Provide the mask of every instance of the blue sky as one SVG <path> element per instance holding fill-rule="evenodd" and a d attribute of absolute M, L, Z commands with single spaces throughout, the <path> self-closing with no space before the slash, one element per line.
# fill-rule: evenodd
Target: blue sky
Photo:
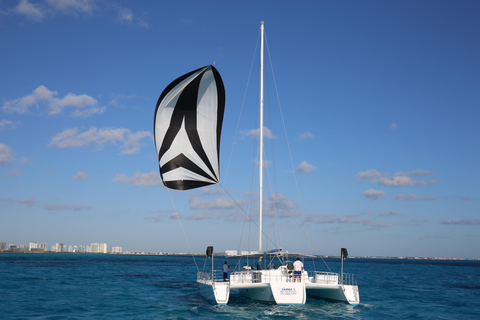
<path fill-rule="evenodd" d="M 266 126 L 271 134 L 266 145 L 265 228 L 268 250 L 277 245 L 291 251 L 338 255 L 341 247 L 347 247 L 351 256 L 425 256 L 479 258 L 480 228 L 479 192 L 480 84 L 479 1 L 169 1 L 21 0 L 0 2 L 0 241 L 18 244 L 40 242 L 84 245 L 99 241 L 131 251 L 204 252 L 206 245 L 214 245 L 215 251 L 257 249 L 256 225 L 244 222 L 258 199 L 255 171 L 255 130 L 258 126 L 256 106 L 257 86 L 253 77 L 245 95 L 254 50 L 260 21 L 264 20 L 268 46 L 287 132 L 286 136 L 277 107 L 266 97 Z M 162 90 L 179 75 L 214 62 L 225 83 L 227 100 L 221 147 L 221 186 L 184 192 L 168 191 L 160 182 L 152 132 L 155 104 Z M 267 96 L 277 97 L 273 80 L 267 80 Z M 272 215 L 273 202 L 278 208 L 277 216 Z M 292 161 L 285 144 L 288 137 Z"/>

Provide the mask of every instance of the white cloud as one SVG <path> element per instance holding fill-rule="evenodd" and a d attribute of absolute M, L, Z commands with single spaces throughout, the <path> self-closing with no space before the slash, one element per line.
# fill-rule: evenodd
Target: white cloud
<path fill-rule="evenodd" d="M 0 198 L 0 202 L 12 203 L 23 204 L 24 204 L 29 207 L 32 207 L 35 203 L 34 199 L 30 198 L 24 198 L 16 200 L 10 198 L 8 199 Z"/>
<path fill-rule="evenodd" d="M 129 177 L 122 173 L 115 175 L 112 181 L 117 182 L 122 182 L 128 185 L 139 186 L 152 186 L 163 185 L 159 173 L 155 171 L 152 171 L 148 173 L 140 173 L 138 172 Z"/>
<path fill-rule="evenodd" d="M 396 225 L 400 225 L 397 223 L 376 223 L 372 224 L 372 227 L 380 228 L 396 226 Z"/>
<path fill-rule="evenodd" d="M 379 213 L 379 216 L 397 216 L 401 215 L 401 214 L 392 210 L 388 211 L 390 212 L 385 212 Z"/>
<path fill-rule="evenodd" d="M 310 214 L 306 216 L 306 222 L 310 223 L 323 224 L 339 223 L 344 224 L 342 223 L 364 224 L 370 224 L 370 219 L 353 214 L 348 215 L 338 216 L 328 214 L 318 215 Z"/>
<path fill-rule="evenodd" d="M 28 205 L 26 206 L 30 207 L 34 205 L 36 201 L 35 201 L 31 198 L 22 198 L 17 201 L 18 203 Z"/>
<path fill-rule="evenodd" d="M 142 28 L 146 28 L 145 29 L 149 28 L 149 24 L 144 20 L 146 19 L 142 17 L 138 17 L 138 21 L 137 25 Z"/>
<path fill-rule="evenodd" d="M 8 146 L 4 144 L 0 143 L 0 164 L 4 165 L 14 161 L 14 159 L 11 148 Z"/>
<path fill-rule="evenodd" d="M 132 23 L 134 19 L 132 10 L 131 10 L 127 8 L 118 8 L 117 13 L 119 22 L 123 24 L 128 24 Z"/>
<path fill-rule="evenodd" d="M 89 178 L 88 174 L 87 174 L 83 172 L 80 171 L 71 179 L 76 180 L 84 180 Z"/>
<path fill-rule="evenodd" d="M 85 118 L 90 117 L 97 114 L 102 114 L 106 111 L 106 107 L 104 106 L 102 107 L 93 107 L 85 109 L 77 109 L 75 110 L 71 113 L 72 117 L 79 118 Z"/>
<path fill-rule="evenodd" d="M 22 176 L 23 172 L 17 168 L 13 168 L 8 172 L 3 175 L 8 178 L 13 178 L 17 177 Z"/>
<path fill-rule="evenodd" d="M 301 134 L 300 133 L 299 139 L 302 140 L 313 139 L 315 138 L 314 134 L 313 134 L 309 132 L 305 132 Z"/>
<path fill-rule="evenodd" d="M 401 172 L 395 173 L 394 177 L 395 176 L 411 176 L 409 175 L 423 176 L 435 174 L 435 172 L 427 170 L 412 170 L 414 171 L 406 172 Z"/>
<path fill-rule="evenodd" d="M 111 128 L 98 129 L 94 127 L 80 134 L 78 128 L 67 129 L 53 137 L 48 146 L 60 148 L 81 147 L 96 145 L 98 149 L 102 149 L 105 144 L 110 143 L 114 144 L 119 143 L 123 143 L 121 146 L 122 151 L 119 153 L 128 155 L 138 153 L 141 147 L 140 140 L 151 135 L 151 133 L 147 131 L 132 133 L 128 129 L 120 128 L 115 129 Z"/>
<path fill-rule="evenodd" d="M 78 13 L 92 14 L 96 7 L 95 0 L 47 0 L 47 3 L 54 9 L 60 12 L 67 14 L 80 14 Z"/>
<path fill-rule="evenodd" d="M 268 167 L 272 164 L 272 161 L 268 160 L 265 160 L 264 158 L 263 163 L 263 167 L 264 169 Z M 255 159 L 254 162 L 257 167 L 259 167 L 260 163 L 259 160 Z"/>
<path fill-rule="evenodd" d="M 45 107 L 49 115 L 54 115 L 62 113 L 63 109 L 67 107 L 70 107 L 82 109 L 82 111 L 77 110 L 77 115 L 86 116 L 89 114 L 102 113 L 106 108 L 97 108 L 98 101 L 90 96 L 84 94 L 80 95 L 69 93 L 61 98 L 57 98 L 58 92 L 56 91 L 51 91 L 42 84 L 31 93 L 17 99 L 5 102 L 2 108 L 4 112 L 9 113 L 29 114 L 32 107 Z M 94 111 L 89 110 L 88 107 L 94 108 Z"/>
<path fill-rule="evenodd" d="M 30 20 L 37 21 L 41 21 L 45 19 L 60 15 L 68 15 L 76 17 L 91 16 L 94 14 L 100 18 L 110 17 L 111 20 L 121 24 L 132 25 L 136 25 L 143 28 L 150 27 L 146 21 L 146 16 L 136 16 L 131 9 L 121 6 L 114 2 L 108 1 L 86 0 L 46 0 L 42 1 L 20 0 L 19 4 L 11 10 L 14 13 L 19 14 Z"/>
<path fill-rule="evenodd" d="M 20 0 L 19 4 L 15 7 L 13 11 L 19 14 L 24 15 L 27 19 L 34 20 L 38 21 L 43 19 L 45 16 L 45 14 L 43 10 L 40 6 L 39 4 L 33 4 L 31 3 L 27 0 Z"/>
<path fill-rule="evenodd" d="M 141 147 L 141 145 L 139 141 L 146 137 L 150 137 L 151 133 L 147 131 L 140 131 L 142 132 L 138 132 L 131 134 L 127 134 L 127 140 L 124 145 L 123 148 L 124 150 L 120 153 L 123 154 L 134 154 L 139 152 Z"/>
<path fill-rule="evenodd" d="M 240 133 L 241 134 L 244 136 L 246 136 L 258 138 L 260 135 L 260 129 L 258 128 L 259 129 L 245 130 L 241 130 Z M 275 135 L 274 137 L 272 130 L 264 126 L 263 134 L 265 139 L 275 139 L 276 137 Z"/>
<path fill-rule="evenodd" d="M 480 219 L 449 219 L 444 221 L 440 222 L 443 224 L 466 225 L 480 225 Z"/>
<path fill-rule="evenodd" d="M 209 187 L 200 188 L 203 195 L 222 195 L 226 193 L 226 191 L 225 190 L 221 188 Z"/>
<path fill-rule="evenodd" d="M 358 179 L 378 178 L 385 175 L 374 169 L 372 169 L 370 170 L 362 171 L 360 172 L 356 175 Z"/>
<path fill-rule="evenodd" d="M 364 196 L 369 199 L 376 200 L 378 199 L 386 196 L 385 192 L 380 190 L 370 189 L 366 191 L 365 191 L 360 195 L 363 196 Z"/>
<path fill-rule="evenodd" d="M 16 124 L 12 121 L 6 119 L 2 119 L 0 122 L 0 128 L 3 128 L 12 130 L 16 128 Z"/>
<path fill-rule="evenodd" d="M 370 179 L 370 183 L 378 183 L 379 185 L 395 187 L 406 186 L 421 186 L 432 185 L 440 182 L 439 180 L 435 180 L 425 181 L 424 179 L 420 180 L 414 180 L 409 176 L 422 176 L 431 175 L 435 173 L 427 170 L 416 170 L 408 172 L 397 172 L 392 176 L 388 173 L 381 173 L 374 169 L 369 170 L 360 172 L 356 175 L 358 179 Z"/>
<path fill-rule="evenodd" d="M 143 218 L 146 220 L 155 221 L 153 222 L 158 222 L 162 221 L 164 217 L 162 216 L 164 215 L 156 214 L 156 215 Z"/>
<path fill-rule="evenodd" d="M 398 127 L 396 123 L 392 123 L 389 128 L 389 129 L 393 130 L 398 128 L 396 127 Z"/>
<path fill-rule="evenodd" d="M 78 133 L 78 128 L 67 129 L 53 137 L 49 144 L 51 146 L 59 148 L 78 147 L 88 146 L 92 144 L 96 144 L 100 149 L 107 142 L 113 143 L 125 140 L 125 135 L 128 131 L 128 129 L 109 129 L 111 128 L 97 130 L 99 129 L 93 127 L 88 130 L 82 133 Z"/>
<path fill-rule="evenodd" d="M 378 179 L 378 184 L 385 186 L 399 187 L 402 186 L 423 186 L 435 184 L 439 182 L 438 180 L 434 180 L 426 181 L 422 179 L 423 180 L 412 180 L 410 177 L 406 176 L 398 175 L 391 178 L 382 178 Z"/>
<path fill-rule="evenodd" d="M 424 197 L 413 194 L 406 195 L 402 194 L 400 194 L 396 196 L 397 201 L 398 200 L 413 201 L 425 201 L 436 200 L 437 198 L 438 197 L 430 196 L 424 196 Z"/>
<path fill-rule="evenodd" d="M 147 22 L 145 20 L 146 16 L 139 16 L 135 14 L 132 10 L 126 7 L 121 7 L 120 5 L 114 4 L 109 7 L 113 10 L 114 16 L 115 14 L 114 20 L 119 23 L 123 25 L 135 25 L 142 28 L 148 28 L 149 26 Z"/>
<path fill-rule="evenodd" d="M 265 203 L 268 207 L 264 212 L 265 216 L 277 216 L 281 218 L 295 217 L 300 215 L 301 213 L 299 210 L 298 204 L 297 202 L 286 197 L 280 194 L 271 195 L 270 196 Z"/>
<path fill-rule="evenodd" d="M 28 157 L 23 156 L 19 158 L 19 163 L 22 165 L 31 165 L 32 163 L 32 159 Z"/>
<path fill-rule="evenodd" d="M 46 204 L 48 205 L 44 205 L 43 209 L 45 210 L 52 211 L 63 211 L 67 210 L 72 211 L 87 211 L 91 210 L 91 207 L 87 206 L 79 205 L 70 206 L 72 205 L 64 205 L 50 204 Z"/>
<path fill-rule="evenodd" d="M 302 161 L 302 163 L 297 167 L 296 172 L 299 173 L 306 173 L 311 172 L 317 169 L 318 168 L 314 166 L 310 164 L 309 165 L 306 161 Z"/>
<path fill-rule="evenodd" d="M 221 209 L 225 210 L 237 208 L 238 206 L 232 198 L 215 198 L 213 201 L 200 199 L 200 198 L 197 194 L 193 194 L 189 200 L 190 208 L 196 210 L 217 210 Z M 237 202 L 242 202 L 241 200 L 237 200 Z"/>
<path fill-rule="evenodd" d="M 214 215 L 210 213 L 205 212 L 202 212 L 194 214 L 184 217 L 184 219 L 189 220 L 206 220 L 213 219 L 214 217 Z"/>

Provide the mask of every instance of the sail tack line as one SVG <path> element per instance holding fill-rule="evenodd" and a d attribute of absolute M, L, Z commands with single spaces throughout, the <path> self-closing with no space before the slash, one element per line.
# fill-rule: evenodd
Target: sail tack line
<path fill-rule="evenodd" d="M 189 241 L 184 229 L 178 212 L 176 209 L 175 204 L 171 195 L 171 191 L 169 190 L 168 189 L 168 193 L 173 207 L 175 211 L 175 214 L 180 225 L 185 238 L 190 250 L 190 252 L 194 261 L 194 262 L 198 272 L 199 270 L 199 269 Z"/>

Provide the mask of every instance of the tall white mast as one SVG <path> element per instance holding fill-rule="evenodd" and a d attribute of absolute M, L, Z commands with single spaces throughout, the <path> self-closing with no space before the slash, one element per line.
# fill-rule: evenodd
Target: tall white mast
<path fill-rule="evenodd" d="M 259 247 L 258 251 L 262 253 L 262 219 L 263 213 L 262 209 L 263 203 L 263 104 L 264 100 L 263 93 L 263 75 L 264 53 L 264 21 L 261 21 L 261 38 L 260 61 L 260 130 L 259 163 Z"/>

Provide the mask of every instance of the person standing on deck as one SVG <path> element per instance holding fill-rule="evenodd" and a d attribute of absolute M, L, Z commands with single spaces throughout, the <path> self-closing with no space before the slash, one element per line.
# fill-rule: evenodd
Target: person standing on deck
<path fill-rule="evenodd" d="M 299 282 L 301 282 L 301 275 L 304 268 L 303 265 L 303 263 L 301 262 L 299 257 L 297 257 L 297 260 L 293 263 L 294 269 L 294 281 L 295 283 L 298 276 L 299 278 Z"/>
<path fill-rule="evenodd" d="M 228 266 L 226 260 L 225 262 L 222 269 L 223 269 L 223 281 L 226 281 L 228 274 Z"/>

